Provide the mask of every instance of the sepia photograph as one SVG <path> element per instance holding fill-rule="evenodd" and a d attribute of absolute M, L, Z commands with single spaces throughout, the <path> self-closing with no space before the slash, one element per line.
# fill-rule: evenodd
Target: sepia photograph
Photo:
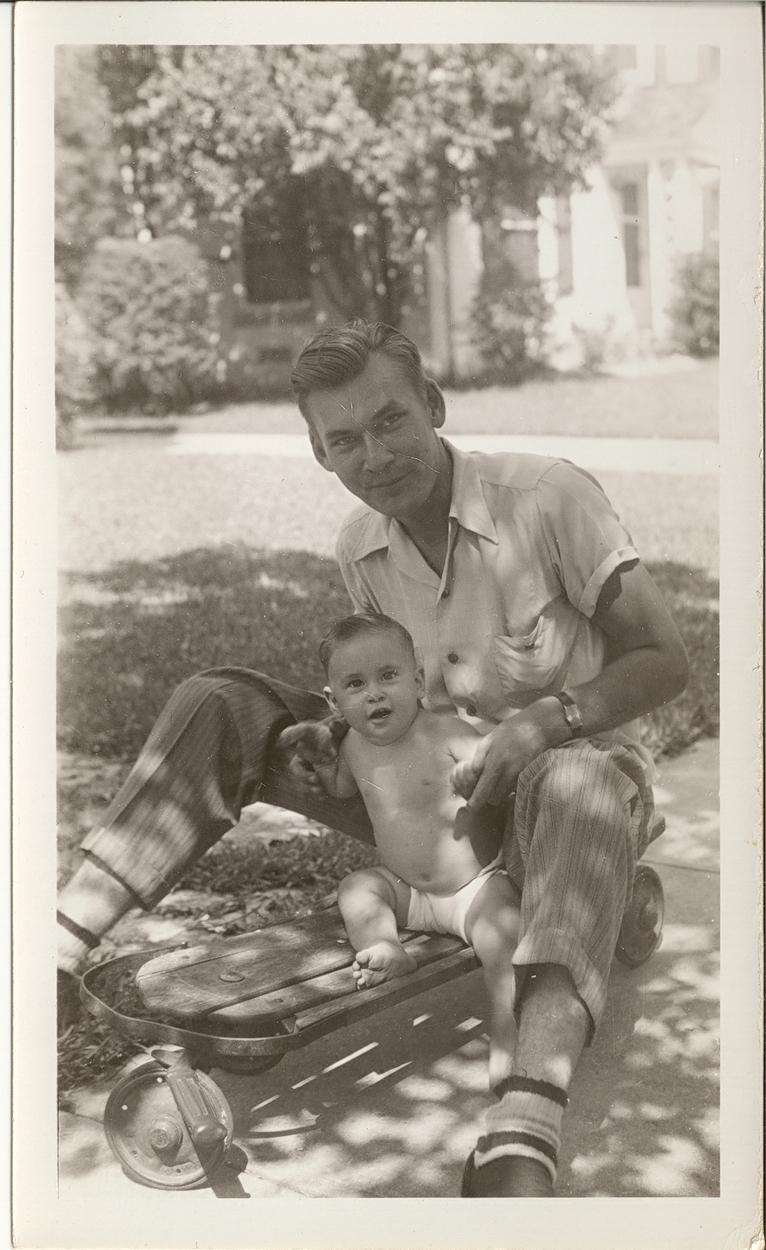
<path fill-rule="evenodd" d="M 17 734 L 15 1052 L 31 1037 L 18 956 L 28 890 L 36 890 L 44 1027 L 34 1035 L 58 1232 L 30 1207 L 27 1129 L 16 1149 L 17 1245 L 89 1245 L 160 1245 L 497 1246 L 744 1246 L 757 1236 L 758 1108 L 756 937 L 741 921 L 753 909 L 758 835 L 757 580 L 759 402 L 754 374 L 730 386 L 726 352 L 757 341 L 757 204 L 743 213 L 744 264 L 724 234 L 736 110 L 724 87 L 748 23 L 727 32 L 722 5 L 621 5 L 623 24 L 590 5 L 390 5 L 348 5 L 66 4 L 21 5 L 27 57 L 43 38 L 29 8 L 84 20 L 68 34 L 46 33 L 44 87 L 16 137 L 17 181 L 40 177 L 50 229 L 23 293 L 18 251 L 14 297 L 27 353 L 43 320 L 51 332 L 38 381 L 22 380 L 36 434 L 15 415 L 16 576 L 31 559 L 14 624 L 22 704 L 40 682 Z M 497 1210 L 406 1204 L 401 1223 L 367 1204 L 296 1206 L 296 1199 L 686 1199 L 686 1203 L 512 1207 L 499 1244 Z M 742 1039 L 740 1066 L 755 1082 L 737 1123 L 746 1161 L 735 1167 L 721 1033 Z M 724 318 L 733 272 L 751 279 L 739 326 Z M 26 836 L 22 803 L 36 793 L 51 825 Z M 750 136 L 758 132 L 757 61 L 749 60 Z M 31 1099 L 29 1053 L 17 1068 L 16 1107 Z M 42 734 L 44 766 L 29 774 L 30 725 Z M 31 497 L 45 503 L 48 543 L 38 547 Z M 320 1231 L 333 1212 L 344 1233 Z"/>

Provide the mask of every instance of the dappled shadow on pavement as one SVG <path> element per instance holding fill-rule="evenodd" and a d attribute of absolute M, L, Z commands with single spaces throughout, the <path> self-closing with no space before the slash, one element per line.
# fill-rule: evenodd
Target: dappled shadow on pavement
<path fill-rule="evenodd" d="M 717 955 L 712 951 L 677 953 L 661 950 L 644 969 L 632 972 L 616 968 L 610 998 L 610 1015 L 592 1052 L 584 1057 L 578 1072 L 567 1117 L 558 1190 L 561 1195 L 684 1196 L 718 1194 L 718 1130 L 719 1072 Z M 614 1030 L 624 1012 L 626 999 L 633 999 L 638 1008 L 634 1030 L 624 1039 Z"/>
<path fill-rule="evenodd" d="M 235 1132 L 251 1158 L 250 1175 L 314 1196 L 457 1196 L 463 1160 L 480 1132 L 487 1107 L 483 985 L 479 974 L 474 974 L 287 1057 L 275 1068 L 255 1078 L 216 1073 L 235 1110 Z M 716 958 L 699 926 L 671 926 L 669 946 L 641 970 L 630 971 L 615 965 L 606 1015 L 594 1045 L 581 1064 L 565 1119 L 559 1196 L 696 1196 L 717 1194 L 718 1020 Z"/>

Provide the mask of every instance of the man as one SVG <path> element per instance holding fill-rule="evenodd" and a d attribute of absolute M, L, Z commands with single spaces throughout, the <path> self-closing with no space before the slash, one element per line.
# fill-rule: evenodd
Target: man
<path fill-rule="evenodd" d="M 363 503 L 342 527 L 336 554 L 355 610 L 387 613 L 408 628 L 424 662 L 427 705 L 454 709 L 485 733 L 470 781 L 472 806 L 506 806 L 505 858 L 509 874 L 522 890 L 521 937 L 515 958 L 518 1037 L 511 1075 L 497 1087 L 485 1130 L 465 1167 L 464 1196 L 539 1196 L 552 1194 L 562 1116 L 575 1067 L 603 1011 L 609 970 L 636 860 L 646 844 L 652 811 L 649 762 L 639 743 L 636 718 L 681 693 L 688 673 L 684 646 L 654 584 L 596 481 L 564 461 L 532 456 L 460 454 L 439 436 L 446 408 L 438 385 L 424 376 L 415 344 L 388 326 L 356 323 L 314 335 L 297 360 L 292 382 L 317 461 Z M 371 840 L 369 823 L 360 800 L 324 796 L 309 768 L 298 774 L 272 746 L 288 723 L 323 717 L 323 699 L 248 670 L 217 669 L 188 680 L 174 693 L 104 821 L 84 842 L 85 860 L 61 896 L 60 961 L 66 992 L 91 947 L 130 906 L 153 907 L 192 861 L 237 821 L 242 806 L 257 799 L 297 810 L 359 838 Z"/>

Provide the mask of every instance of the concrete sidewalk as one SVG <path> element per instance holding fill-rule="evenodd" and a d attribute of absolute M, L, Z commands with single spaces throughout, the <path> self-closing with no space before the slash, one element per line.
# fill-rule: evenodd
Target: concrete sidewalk
<path fill-rule="evenodd" d="M 641 969 L 629 970 L 615 962 L 605 1019 L 577 1074 L 565 1120 L 558 1188 L 559 1196 L 713 1196 L 718 1194 L 718 986 L 719 902 L 718 742 L 707 740 L 663 765 L 656 795 L 668 829 L 645 858 L 659 870 L 667 895 L 663 947 Z M 453 1197 L 458 1194 L 463 1163 L 480 1130 L 487 1105 L 485 1007 L 481 973 L 474 973 L 297 1051 L 260 1077 L 213 1073 L 232 1107 L 242 1172 L 231 1171 L 223 1183 L 224 1197 Z M 79 1090 L 60 1122 L 60 1196 L 121 1203 L 137 1193 L 112 1156 L 104 1138 L 101 1115 L 113 1081 Z"/>
<path fill-rule="evenodd" d="M 591 471 L 661 472 L 666 474 L 695 475 L 718 474 L 720 465 L 720 450 L 717 441 L 710 439 L 569 436 L 565 435 L 448 434 L 449 441 L 460 450 L 488 453 L 507 452 L 564 457 Z M 309 460 L 313 454 L 304 434 L 265 434 L 192 431 L 184 429 L 173 433 L 159 445 L 163 454 L 180 455 L 276 456 Z"/>

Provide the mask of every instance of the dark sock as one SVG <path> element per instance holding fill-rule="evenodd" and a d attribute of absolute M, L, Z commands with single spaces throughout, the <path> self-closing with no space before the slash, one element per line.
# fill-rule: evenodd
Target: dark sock
<path fill-rule="evenodd" d="M 466 1170 L 463 1197 L 554 1197 L 553 1181 L 549 1169 L 537 1160 L 520 1155 L 504 1154 L 478 1168 L 470 1162 Z"/>

